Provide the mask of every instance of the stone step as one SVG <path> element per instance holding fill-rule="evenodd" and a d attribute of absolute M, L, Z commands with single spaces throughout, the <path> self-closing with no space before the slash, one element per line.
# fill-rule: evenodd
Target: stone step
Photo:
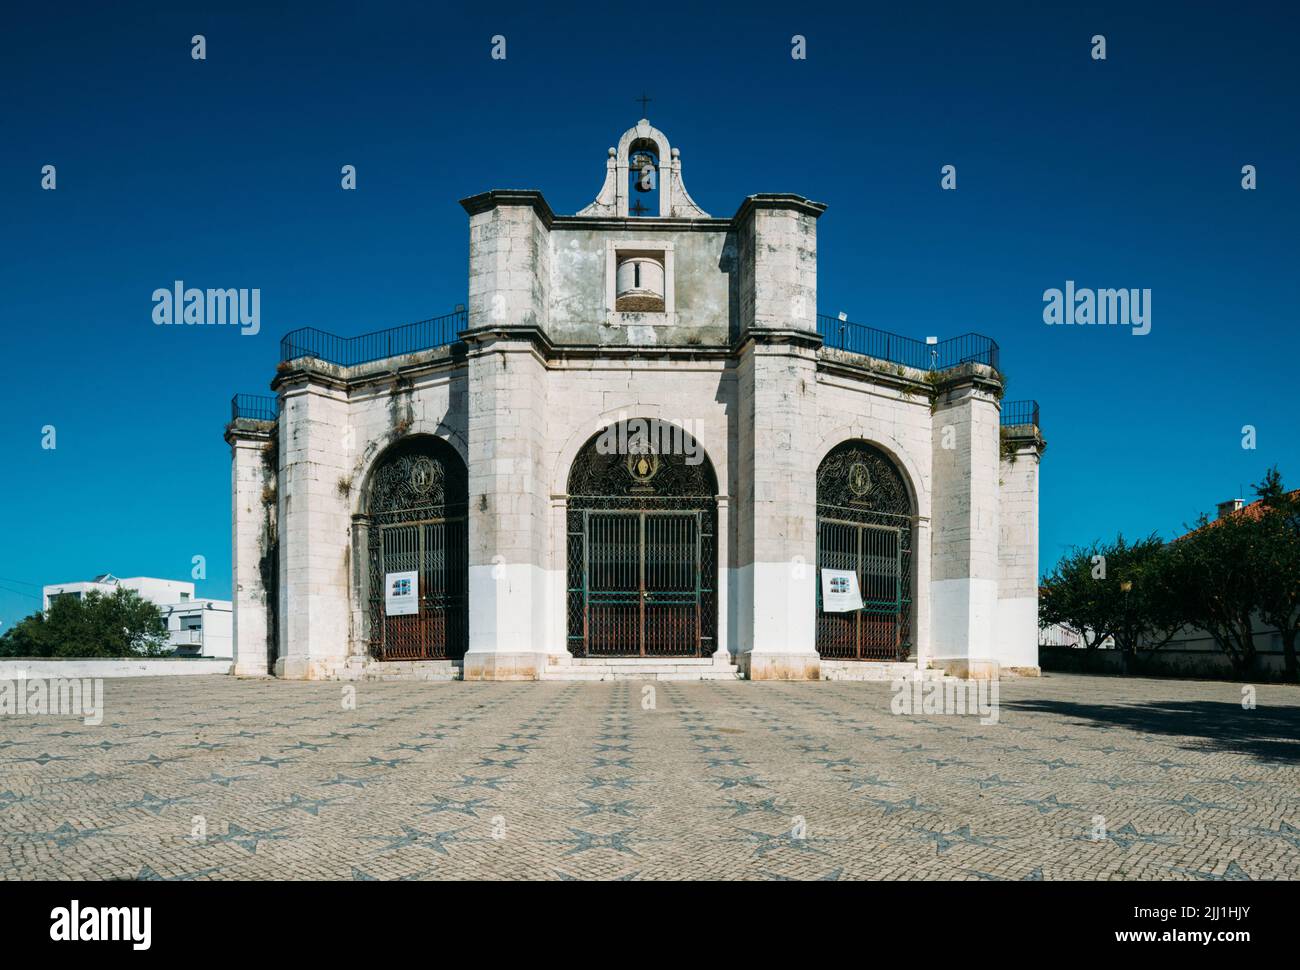
<path fill-rule="evenodd" d="M 662 657 L 600 657 L 574 658 L 568 663 L 575 666 L 606 667 L 638 667 L 650 664 L 668 664 L 684 667 L 712 667 L 715 661 L 710 657 L 677 657 L 666 656 Z"/>
<path fill-rule="evenodd" d="M 688 681 L 737 680 L 741 679 L 737 665 L 716 666 L 710 661 L 699 663 L 648 661 L 635 660 L 631 663 L 614 663 L 586 660 L 575 660 L 572 664 L 546 666 L 542 676 L 543 680 L 598 681 L 637 680 L 673 680 Z"/>
<path fill-rule="evenodd" d="M 869 681 L 889 681 L 914 678 L 918 671 L 915 663 L 905 662 L 870 661 L 842 661 L 823 659 L 821 663 L 821 680 Z M 923 680 L 944 680 L 943 670 L 925 669 L 919 672 Z"/>
<path fill-rule="evenodd" d="M 370 659 L 355 662 L 351 658 L 340 675 L 340 679 L 375 681 L 448 681 L 459 680 L 461 676 L 461 665 L 459 661 L 389 661 L 381 662 Z"/>

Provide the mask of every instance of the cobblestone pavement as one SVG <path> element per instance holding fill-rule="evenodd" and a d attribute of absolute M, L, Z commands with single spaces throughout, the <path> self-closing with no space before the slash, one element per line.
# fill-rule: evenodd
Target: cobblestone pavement
<path fill-rule="evenodd" d="M 0 875 L 7 879 L 467 879 L 1294 879 L 1300 877 L 1300 690 L 1260 686 L 1256 710 L 1243 710 L 1238 684 L 1059 676 L 1002 682 L 999 723 L 981 726 L 978 717 L 892 715 L 888 683 L 365 683 L 356 685 L 355 710 L 343 707 L 348 685 L 197 677 L 106 681 L 104 723 L 91 727 L 72 717 L 0 717 Z"/>

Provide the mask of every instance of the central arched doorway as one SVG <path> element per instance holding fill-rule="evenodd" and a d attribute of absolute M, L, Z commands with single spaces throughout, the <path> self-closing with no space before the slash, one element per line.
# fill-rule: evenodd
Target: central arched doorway
<path fill-rule="evenodd" d="M 817 471 L 817 605 L 816 648 L 825 659 L 894 661 L 907 659 L 912 647 L 912 543 L 914 512 L 909 490 L 899 469 L 887 454 L 863 440 L 849 440 L 838 445 L 825 456 Z M 823 601 L 823 580 L 826 570 L 855 575 L 861 600 L 861 608 L 832 612 Z"/>
<path fill-rule="evenodd" d="M 568 480 L 567 515 L 567 642 L 574 657 L 711 657 L 716 647 L 717 480 L 704 449 L 680 428 L 654 419 L 634 419 L 611 426 L 588 441 L 573 462 Z"/>
<path fill-rule="evenodd" d="M 400 441 L 383 454 L 372 472 L 368 488 L 369 632 L 371 653 L 380 660 L 441 660 L 463 658 L 468 640 L 467 474 L 463 460 L 448 443 L 432 435 L 418 435 Z"/>

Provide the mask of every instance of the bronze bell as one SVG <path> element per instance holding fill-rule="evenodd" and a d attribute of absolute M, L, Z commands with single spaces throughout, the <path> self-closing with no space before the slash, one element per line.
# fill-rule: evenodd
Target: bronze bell
<path fill-rule="evenodd" d="M 635 152 L 629 159 L 630 167 L 639 174 L 635 186 L 638 192 L 646 193 L 654 190 L 654 180 L 657 164 L 654 156 L 646 152 Z"/>

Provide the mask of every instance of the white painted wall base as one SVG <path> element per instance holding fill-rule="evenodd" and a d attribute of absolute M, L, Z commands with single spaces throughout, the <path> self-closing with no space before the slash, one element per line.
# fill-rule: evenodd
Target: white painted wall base
<path fill-rule="evenodd" d="M 547 665 L 547 654 L 543 652 L 471 651 L 463 659 L 463 680 L 500 681 L 529 681 L 541 679 Z"/>
<path fill-rule="evenodd" d="M 937 666 L 939 661 L 954 659 L 999 659 L 999 652 L 993 636 L 998 601 L 996 580 L 960 578 L 931 582 L 931 644 L 926 656 Z"/>
<path fill-rule="evenodd" d="M 750 651 L 738 655 L 736 662 L 740 670 L 748 680 L 819 680 L 821 659 L 815 652 L 798 652 Z"/>
<path fill-rule="evenodd" d="M 1038 668 L 1038 603 L 1036 597 L 1000 598 L 998 605 L 996 629 L 997 657 L 1003 667 Z"/>
<path fill-rule="evenodd" d="M 815 659 L 815 567 L 810 563 L 772 562 L 757 562 L 737 570 L 739 581 L 752 583 L 752 594 L 743 598 L 752 604 L 753 615 L 750 621 L 749 640 L 741 644 L 740 651 L 779 654 L 811 654 Z"/>
<path fill-rule="evenodd" d="M 235 659 L 233 672 L 236 677 L 252 678 L 269 676 L 270 671 L 264 655 L 259 664 L 250 659 Z"/>

